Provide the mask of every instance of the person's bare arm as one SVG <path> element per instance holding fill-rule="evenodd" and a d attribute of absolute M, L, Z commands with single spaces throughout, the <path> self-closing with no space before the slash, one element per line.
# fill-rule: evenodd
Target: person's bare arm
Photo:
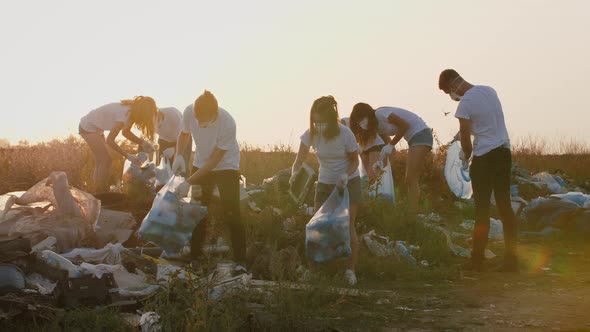
<path fill-rule="evenodd" d="M 459 118 L 460 126 L 460 137 L 462 149 L 467 159 L 471 156 L 473 148 L 472 146 L 471 135 L 471 124 L 470 120 Z"/>
<path fill-rule="evenodd" d="M 143 139 L 140 138 L 134 134 L 131 130 L 133 124 L 131 123 L 127 124 L 122 127 L 122 132 L 123 136 L 132 142 L 136 144 L 140 145 L 143 143 Z"/>
<path fill-rule="evenodd" d="M 299 150 L 297 154 L 296 159 L 292 167 L 292 173 L 290 174 L 297 174 L 306 160 L 309 153 L 309 148 L 306 144 L 300 143 L 300 145 Z"/>
<path fill-rule="evenodd" d="M 223 158 L 227 150 L 222 150 L 218 148 L 215 148 L 203 167 L 199 168 L 192 176 L 188 178 L 187 182 L 190 184 L 199 184 L 202 178 L 212 171 L 219 163 Z"/>
<path fill-rule="evenodd" d="M 127 152 L 126 152 L 117 144 L 115 140 L 123 128 L 124 127 L 124 123 L 120 122 L 121 123 L 117 123 L 109 132 L 109 135 L 107 136 L 106 141 L 107 145 L 120 154 L 124 157 L 127 158 L 128 156 Z"/>
<path fill-rule="evenodd" d="M 398 129 L 398 131 L 394 137 L 393 137 L 389 143 L 390 144 L 394 146 L 401 140 L 409 128 L 409 123 L 404 120 L 398 116 L 392 113 L 388 116 L 388 120 L 391 124 L 395 125 Z"/>
<path fill-rule="evenodd" d="M 191 134 L 183 132 L 181 132 L 179 136 L 178 136 L 176 148 L 176 156 L 175 158 L 182 155 L 182 153 L 185 149 L 191 138 Z M 187 159 L 185 162 L 189 162 Z"/>
<path fill-rule="evenodd" d="M 347 174 L 349 177 L 355 173 L 358 169 L 359 165 L 359 155 L 358 151 L 353 151 L 355 152 L 349 152 L 347 153 L 347 157 L 350 161 L 349 165 L 347 169 Z"/>

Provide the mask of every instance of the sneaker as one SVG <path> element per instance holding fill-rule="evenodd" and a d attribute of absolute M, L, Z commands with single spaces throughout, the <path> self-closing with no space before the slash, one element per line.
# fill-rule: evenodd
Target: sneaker
<path fill-rule="evenodd" d="M 349 285 L 354 286 L 352 285 L 356 285 L 357 281 L 357 278 L 355 272 L 349 269 L 347 269 L 344 274 L 345 279 Z"/>

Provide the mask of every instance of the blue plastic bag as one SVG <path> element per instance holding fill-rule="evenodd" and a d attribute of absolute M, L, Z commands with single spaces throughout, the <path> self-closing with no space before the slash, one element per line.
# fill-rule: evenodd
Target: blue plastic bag
<path fill-rule="evenodd" d="M 349 191 L 345 188 L 341 195 L 336 187 L 329 197 L 311 219 L 306 226 L 306 254 L 308 258 L 315 262 L 320 263 L 326 262 L 334 259 L 347 257 L 351 255 L 350 238 Z"/>
<path fill-rule="evenodd" d="M 187 193 L 178 193 L 178 186 L 185 181 L 183 177 L 174 176 L 170 180 L 158 193 L 148 214 L 144 219 L 139 229 L 139 235 L 144 239 L 154 243 L 162 248 L 166 253 L 171 255 L 179 253 L 183 247 L 189 244 L 192 237 L 192 231 L 207 214 L 207 208 L 199 205 L 190 204 L 181 200 Z"/>

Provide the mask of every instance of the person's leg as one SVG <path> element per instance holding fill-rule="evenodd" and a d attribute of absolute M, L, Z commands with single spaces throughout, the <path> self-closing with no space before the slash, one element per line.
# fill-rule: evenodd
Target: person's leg
<path fill-rule="evenodd" d="M 108 151 L 105 140 L 104 135 L 97 133 L 85 133 L 81 135 L 89 146 L 95 158 L 95 169 L 93 179 L 95 186 L 95 192 L 103 192 L 108 190 L 108 183 L 110 170 L 112 162 L 112 159 Z"/>
<path fill-rule="evenodd" d="M 473 240 L 472 261 L 476 269 L 481 269 L 484 259 L 484 255 L 488 240 L 490 212 L 490 203 L 492 188 L 492 177 L 490 173 L 489 161 L 486 155 L 481 157 L 474 157 L 470 170 L 473 189 L 473 195 L 475 203 L 476 215 L 475 225 L 473 235 Z"/>
<path fill-rule="evenodd" d="M 202 247 L 205 241 L 207 233 L 207 229 L 210 217 L 210 209 L 207 216 L 202 220 L 199 223 L 194 229 L 192 233 L 191 244 L 191 256 L 195 259 L 202 255 Z M 211 199 L 214 186 L 211 176 L 207 176 L 203 181 L 201 185 L 202 190 L 201 201 L 202 205 L 209 208 L 210 206 Z M 195 173 L 198 169 L 195 168 Z"/>
<path fill-rule="evenodd" d="M 414 217 L 417 213 L 420 193 L 419 184 L 419 179 L 424 167 L 426 157 L 431 150 L 431 147 L 423 145 L 409 147 L 408 157 L 406 165 L 406 182 L 409 205 L 409 215 Z"/>
<path fill-rule="evenodd" d="M 360 245 L 357 234 L 356 229 L 356 219 L 362 195 L 361 190 L 361 183 L 360 178 L 351 179 L 348 185 L 350 202 L 349 214 L 350 216 L 350 235 L 351 255 L 348 260 L 347 264 L 348 268 L 354 272 L 356 272 L 356 267 L 358 262 Z"/>
<path fill-rule="evenodd" d="M 495 159 L 495 170 L 494 174 L 493 187 L 496 203 L 503 225 L 505 248 L 505 252 L 504 267 L 512 271 L 517 270 L 517 239 L 518 225 L 516 217 L 511 207 L 510 190 L 511 168 L 511 157 L 510 150 L 506 149 L 502 149 L 498 151 L 498 155 Z"/>
<path fill-rule="evenodd" d="M 221 203 L 224 211 L 225 221 L 229 229 L 235 259 L 239 264 L 244 264 L 246 260 L 246 237 L 244 225 L 241 220 L 240 201 L 240 195 L 239 172 L 236 170 L 214 171 L 214 181 L 217 185 L 219 189 Z"/>

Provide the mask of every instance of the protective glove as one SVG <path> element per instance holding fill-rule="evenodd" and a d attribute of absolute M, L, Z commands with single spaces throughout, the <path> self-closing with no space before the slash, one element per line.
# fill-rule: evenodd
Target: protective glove
<path fill-rule="evenodd" d="M 127 160 L 131 162 L 131 163 L 135 165 L 139 165 L 140 163 L 137 157 L 136 156 L 131 154 L 127 154 L 126 157 Z"/>
<path fill-rule="evenodd" d="M 184 159 L 181 155 L 176 156 L 176 157 L 172 166 L 172 169 L 174 174 L 178 174 L 179 172 L 184 173 L 186 172 L 186 164 Z"/>
<path fill-rule="evenodd" d="M 143 140 L 143 142 L 141 144 L 142 150 L 147 153 L 150 154 L 154 152 L 155 151 L 155 147 L 149 142 L 145 140 Z"/>
<path fill-rule="evenodd" d="M 172 147 L 163 151 L 162 156 L 167 159 L 169 160 L 173 158 L 174 156 L 175 150 L 176 149 Z"/>
<path fill-rule="evenodd" d="M 292 173 L 289 179 L 289 185 L 292 186 L 294 185 L 292 184 L 294 184 L 299 173 L 299 171 L 292 171 Z"/>
<path fill-rule="evenodd" d="M 379 159 L 382 160 L 388 157 L 392 154 L 394 150 L 394 146 L 390 144 L 386 144 L 381 150 Z"/>
<path fill-rule="evenodd" d="M 175 191 L 175 194 L 180 197 L 187 197 L 190 189 L 190 185 L 188 181 L 185 181 L 178 185 L 178 186 Z"/>
<path fill-rule="evenodd" d="M 462 163 L 462 167 L 464 170 L 468 170 L 469 166 L 469 162 L 470 158 L 469 157 L 468 159 L 463 150 L 460 150 L 459 157 Z"/>
<path fill-rule="evenodd" d="M 342 174 L 338 180 L 336 185 L 339 190 L 342 191 L 343 191 L 346 186 L 347 186 L 349 177 L 348 174 L 344 173 L 345 174 Z"/>

